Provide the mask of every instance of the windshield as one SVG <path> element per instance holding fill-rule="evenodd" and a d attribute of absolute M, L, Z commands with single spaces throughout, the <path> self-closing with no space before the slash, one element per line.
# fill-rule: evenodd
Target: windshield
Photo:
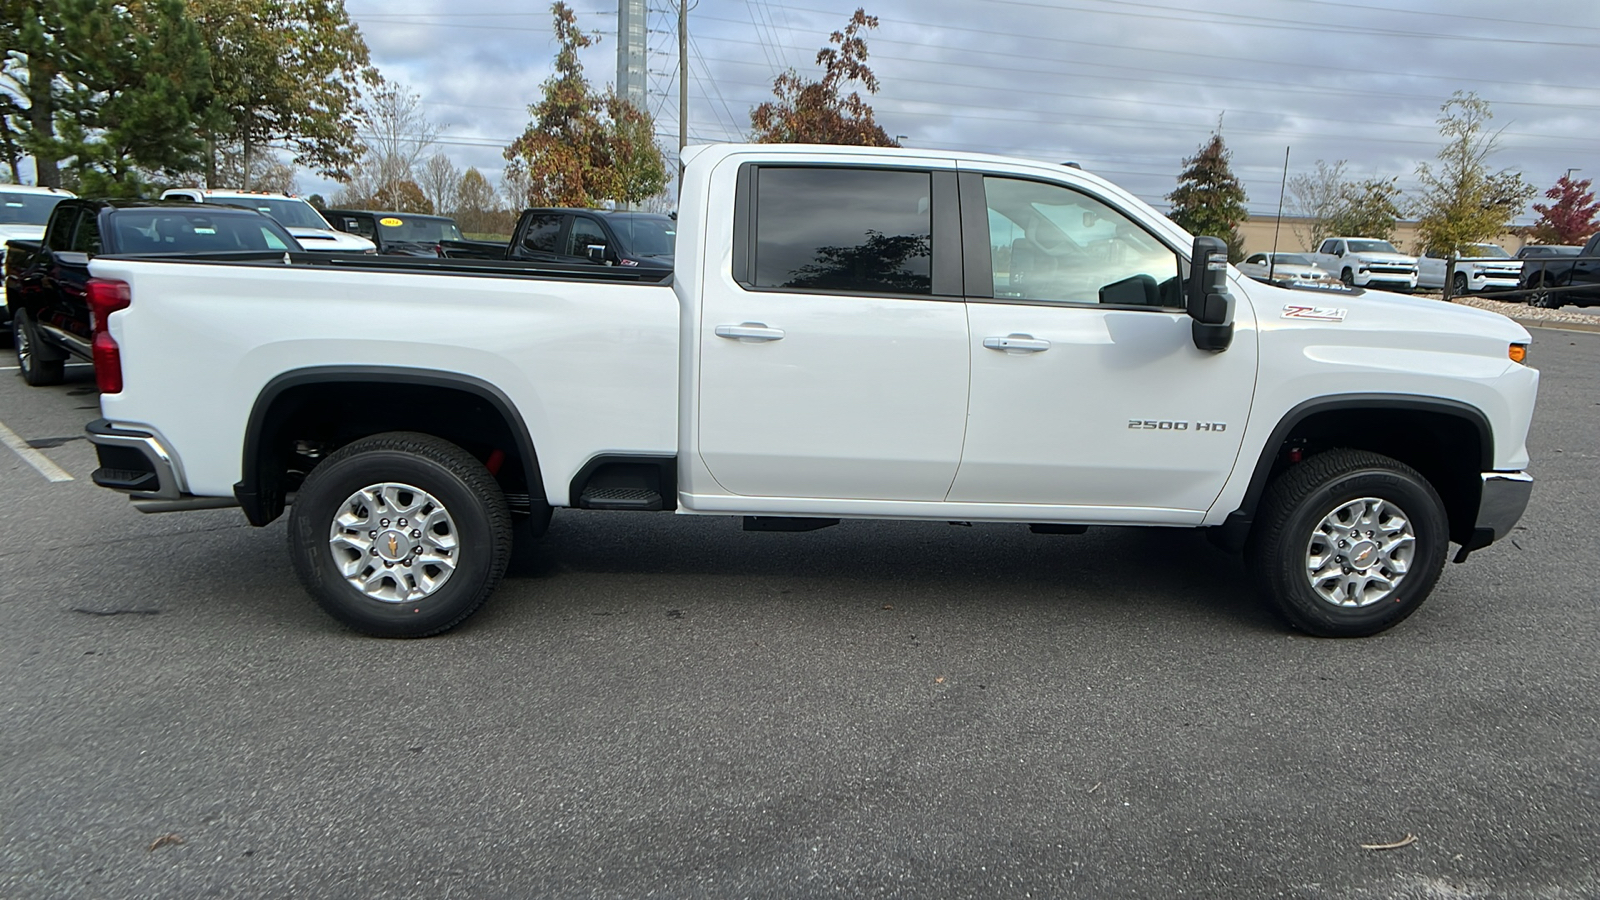
<path fill-rule="evenodd" d="M 667 216 L 641 214 L 637 215 L 613 215 L 607 219 L 630 255 L 645 257 L 673 256 L 675 240 L 675 222 Z"/>
<path fill-rule="evenodd" d="M 1303 255 L 1283 253 L 1275 256 L 1275 265 L 1285 265 L 1312 266 L 1312 261 Z"/>
<path fill-rule="evenodd" d="M 118 210 L 111 219 L 117 253 L 171 253 L 300 250 L 298 243 L 275 222 L 268 218 L 237 213 L 212 213 L 191 207 L 182 208 Z"/>
<path fill-rule="evenodd" d="M 313 228 L 330 231 L 330 226 L 308 202 L 295 198 L 276 198 L 245 195 L 208 195 L 204 196 L 204 202 L 230 205 L 256 210 L 271 217 L 286 227 Z"/>
<path fill-rule="evenodd" d="M 1469 244 L 1461 247 L 1461 257 L 1480 258 L 1496 258 L 1500 259 L 1509 258 L 1509 254 L 1502 248 L 1493 244 Z"/>
<path fill-rule="evenodd" d="M 67 195 L 61 194 L 40 194 L 0 191 L 0 225 L 45 225 L 53 208 Z"/>
<path fill-rule="evenodd" d="M 1352 240 L 1348 242 L 1349 252 L 1379 252 L 1398 253 L 1395 247 L 1387 241 L 1375 240 Z"/>
<path fill-rule="evenodd" d="M 405 215 L 395 216 L 379 216 L 377 220 L 385 241 L 433 244 L 442 241 L 461 241 L 463 237 L 455 222 L 449 218 Z"/>

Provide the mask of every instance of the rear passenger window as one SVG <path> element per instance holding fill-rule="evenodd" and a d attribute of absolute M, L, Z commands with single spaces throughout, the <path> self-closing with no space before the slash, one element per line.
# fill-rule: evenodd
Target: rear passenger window
<path fill-rule="evenodd" d="M 554 254 L 557 252 L 557 241 L 562 219 L 562 215 L 542 215 L 531 218 L 523 239 L 523 249 L 538 253 Z"/>
<path fill-rule="evenodd" d="M 89 254 L 98 254 L 101 250 L 101 238 L 98 219 L 98 211 L 93 209 L 84 209 L 73 237 L 72 246 L 73 251 Z"/>
<path fill-rule="evenodd" d="M 833 167 L 763 167 L 757 171 L 754 286 L 764 288 L 923 295 L 932 294 L 931 201 L 932 176 L 929 172 Z"/>

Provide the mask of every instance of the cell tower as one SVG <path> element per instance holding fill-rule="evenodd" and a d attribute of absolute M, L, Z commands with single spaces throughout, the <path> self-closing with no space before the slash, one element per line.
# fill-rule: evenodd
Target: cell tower
<path fill-rule="evenodd" d="M 647 67 L 646 60 L 647 38 L 647 0 L 618 0 L 618 44 L 617 67 L 615 84 L 618 95 L 641 109 L 647 109 Z"/>

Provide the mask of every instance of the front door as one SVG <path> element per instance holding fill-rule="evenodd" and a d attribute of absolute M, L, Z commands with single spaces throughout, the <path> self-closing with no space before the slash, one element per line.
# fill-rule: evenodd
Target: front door
<path fill-rule="evenodd" d="M 968 298 L 972 367 L 969 421 L 960 471 L 949 497 L 953 501 L 1070 505 L 1103 510 L 1091 518 L 1138 521 L 1138 509 L 1204 510 L 1214 502 L 1235 463 L 1252 399 L 1257 349 L 1248 311 L 1241 306 L 1235 340 L 1220 354 L 1196 349 L 1183 303 L 1181 274 L 1187 263 L 1169 246 L 1108 203 L 1082 190 L 1022 178 L 983 176 L 980 202 L 974 176 L 964 174 L 963 213 L 984 218 L 966 229 L 969 237 L 986 232 L 992 289 Z"/>
<path fill-rule="evenodd" d="M 746 166 L 735 217 L 734 264 L 724 271 L 706 271 L 700 334 L 698 442 L 702 460 L 723 490 L 748 496 L 867 500 L 943 500 L 956 474 L 965 422 L 969 364 L 966 316 L 959 289 L 959 253 L 953 172 L 878 167 Z"/>

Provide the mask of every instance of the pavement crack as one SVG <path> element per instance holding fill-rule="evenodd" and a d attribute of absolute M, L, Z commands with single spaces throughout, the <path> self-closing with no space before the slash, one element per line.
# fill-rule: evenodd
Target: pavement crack
<path fill-rule="evenodd" d="M 159 615 L 163 611 L 157 608 L 125 608 L 103 609 L 93 609 L 82 607 L 72 607 L 70 611 L 93 616 L 142 615 Z"/>

